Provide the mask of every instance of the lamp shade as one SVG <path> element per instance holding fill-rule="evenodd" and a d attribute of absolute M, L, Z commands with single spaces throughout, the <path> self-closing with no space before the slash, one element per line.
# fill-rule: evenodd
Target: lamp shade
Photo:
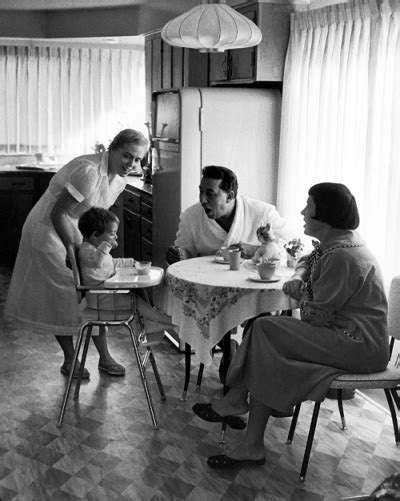
<path fill-rule="evenodd" d="M 168 22 L 161 31 L 161 37 L 167 43 L 174 46 L 197 49 L 201 52 L 222 52 L 227 49 L 234 49 L 250 47 L 259 44 L 262 38 L 261 31 L 255 23 L 232 8 L 226 5 L 225 1 L 210 3 L 206 0 L 202 0 L 201 4 Z"/>

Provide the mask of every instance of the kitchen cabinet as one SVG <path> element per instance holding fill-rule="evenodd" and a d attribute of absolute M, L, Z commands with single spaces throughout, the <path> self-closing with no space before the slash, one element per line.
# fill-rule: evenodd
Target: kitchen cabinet
<path fill-rule="evenodd" d="M 152 92 L 167 89 L 191 86 L 208 87 L 208 56 L 199 52 L 194 50 L 170 46 L 161 39 L 160 30 L 150 34 L 146 35 L 145 42 L 146 103 L 146 121 L 151 122 L 151 100 Z"/>
<path fill-rule="evenodd" d="M 46 189 L 53 173 L 32 173 L 19 171 L 7 172 L 2 171 L 0 177 L 0 226 L 1 230 L 0 245 L 0 264 L 12 264 L 16 258 L 23 225 L 31 209 Z"/>
<path fill-rule="evenodd" d="M 152 227 L 152 195 L 135 187 L 127 185 L 123 195 L 123 229 L 124 233 L 123 237 L 124 243 L 123 248 L 125 257 L 132 257 L 137 260 L 152 260 L 153 254 Z"/>
<path fill-rule="evenodd" d="M 289 4 L 253 2 L 235 7 L 239 12 L 247 17 L 260 27 L 264 38 L 258 46 L 242 49 L 236 49 L 219 53 L 210 53 L 209 58 L 209 80 L 211 85 L 230 84 L 248 84 L 258 82 L 282 82 L 285 58 L 290 32 L 290 14 L 301 7 Z"/>

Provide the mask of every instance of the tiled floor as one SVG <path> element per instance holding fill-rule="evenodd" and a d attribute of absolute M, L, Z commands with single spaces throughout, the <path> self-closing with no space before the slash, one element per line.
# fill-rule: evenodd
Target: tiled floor
<path fill-rule="evenodd" d="M 299 472 L 312 408 L 310 403 L 304 404 L 294 441 L 290 446 L 285 443 L 290 419 L 272 419 L 265 433 L 266 463 L 261 467 L 220 473 L 206 466 L 206 457 L 225 449 L 220 443 L 220 426 L 203 422 L 192 413 L 191 408 L 196 401 L 205 401 L 222 391 L 217 376 L 218 355 L 212 368 L 206 370 L 200 395 L 191 385 L 186 403 L 180 401 L 184 365 L 183 356 L 166 340 L 155 350 L 167 396 L 165 404 L 160 401 L 151 370 L 148 374 L 160 423 L 160 430 L 153 431 L 136 366 L 131 355 L 130 341 L 124 334 L 110 337 L 110 345 L 116 357 L 124 363 L 127 369 L 126 377 L 118 379 L 99 374 L 95 349 L 90 348 L 88 364 L 92 379 L 83 383 L 79 403 L 70 402 L 62 429 L 56 428 L 56 420 L 66 379 L 59 373 L 62 357 L 56 341 L 21 331 L 13 331 L 0 319 L 0 500 L 40 501 L 87 500 L 97 501 L 154 500 L 276 500 L 307 501 L 336 500 L 346 496 L 369 493 L 386 477 L 400 471 L 400 450 L 395 447 L 390 417 L 359 396 L 345 403 L 348 431 L 340 430 L 336 402 L 328 399 L 323 403 L 307 477 L 305 483 L 299 483 Z M 0 268 L 0 317 L 9 279 L 9 270 Z M 238 440 L 242 432 L 227 431 L 227 447 Z"/>

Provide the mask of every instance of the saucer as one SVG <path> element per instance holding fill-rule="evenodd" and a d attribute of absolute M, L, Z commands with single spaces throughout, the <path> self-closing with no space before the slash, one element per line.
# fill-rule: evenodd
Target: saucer
<path fill-rule="evenodd" d="M 248 280 L 256 282 L 267 283 L 272 283 L 279 282 L 281 279 L 282 278 L 276 275 L 273 278 L 269 279 L 263 279 L 257 274 L 251 274 L 248 276 Z"/>
<path fill-rule="evenodd" d="M 229 260 L 227 261 L 221 256 L 215 256 L 214 258 L 214 262 L 216 262 L 222 264 L 228 264 L 230 263 Z"/>
<path fill-rule="evenodd" d="M 249 260 L 245 260 L 243 263 L 243 267 L 248 270 L 251 271 L 257 272 L 257 265 L 255 262 L 254 264 L 250 258 Z"/>

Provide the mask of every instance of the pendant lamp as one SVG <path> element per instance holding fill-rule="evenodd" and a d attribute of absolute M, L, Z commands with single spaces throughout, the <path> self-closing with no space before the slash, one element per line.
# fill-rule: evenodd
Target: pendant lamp
<path fill-rule="evenodd" d="M 223 52 L 228 49 L 244 48 L 258 45 L 263 37 L 257 25 L 249 19 L 225 4 L 225 0 L 201 0 L 200 5 L 173 19 L 164 26 L 161 32 L 162 39 L 170 45 L 188 48 L 197 49 L 201 52 Z"/>

